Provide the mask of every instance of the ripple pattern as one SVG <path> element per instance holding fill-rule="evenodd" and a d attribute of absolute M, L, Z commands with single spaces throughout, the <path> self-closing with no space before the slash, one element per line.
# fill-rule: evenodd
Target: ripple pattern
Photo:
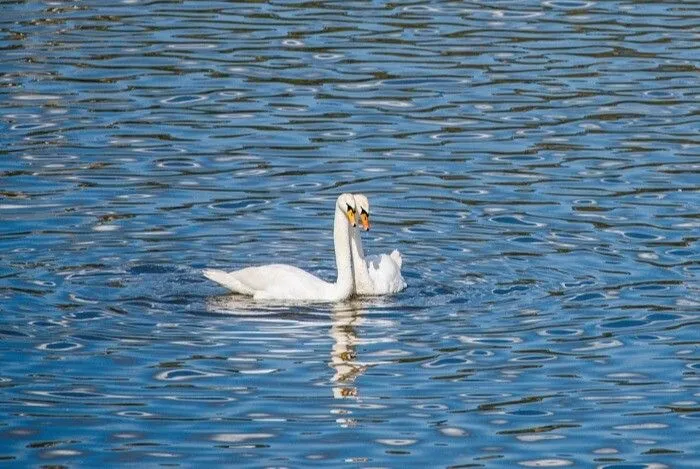
<path fill-rule="evenodd" d="M 107 0 L 99 2 L 4 2 L 0 29 L 0 462 L 22 466 L 167 465 L 265 467 L 511 467 L 697 468 L 700 286 L 700 153 L 698 7 L 693 2 L 553 1 L 243 2 L 203 1 L 145 2 Z M 198 274 L 204 265 L 233 269 L 264 261 L 292 263 L 329 279 L 335 275 L 329 211 L 341 191 L 365 192 L 373 202 L 373 229 L 364 240 L 369 253 L 401 249 L 409 289 L 399 295 L 332 306 L 265 306 L 225 295 Z"/>

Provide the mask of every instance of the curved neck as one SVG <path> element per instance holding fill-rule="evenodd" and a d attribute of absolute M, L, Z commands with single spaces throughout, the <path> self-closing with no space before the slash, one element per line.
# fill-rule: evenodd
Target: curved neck
<path fill-rule="evenodd" d="M 353 230 L 351 242 L 351 250 L 353 265 L 354 279 L 356 283 L 370 282 L 368 270 L 363 248 L 362 242 L 359 231 L 360 230 Z"/>
<path fill-rule="evenodd" d="M 341 296 L 349 296 L 353 289 L 354 282 L 350 246 L 350 233 L 351 227 L 344 213 L 336 206 L 334 222 L 334 247 L 336 259 L 337 271 L 337 278 L 335 286 Z"/>

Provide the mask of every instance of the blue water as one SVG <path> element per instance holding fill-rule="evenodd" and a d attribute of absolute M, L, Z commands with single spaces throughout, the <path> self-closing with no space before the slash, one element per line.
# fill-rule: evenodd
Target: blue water
<path fill-rule="evenodd" d="M 0 17 L 0 461 L 6 467 L 206 467 L 511 467 L 691 468 L 700 466 L 700 282 L 700 85 L 699 7 L 693 2 L 568 1 L 484 2 L 154 2 L 112 1 L 3 2 Z M 333 280 L 332 203 L 340 192 L 365 192 L 373 205 L 373 229 L 363 238 L 369 254 L 401 250 L 408 289 L 395 296 L 330 305 L 288 306 L 261 305 L 230 296 L 198 273 L 205 266 L 232 269 L 265 262 L 288 262 Z"/>

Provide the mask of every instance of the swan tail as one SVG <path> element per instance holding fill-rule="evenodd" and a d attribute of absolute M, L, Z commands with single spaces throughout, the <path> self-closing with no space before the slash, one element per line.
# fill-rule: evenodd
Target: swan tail
<path fill-rule="evenodd" d="M 391 259 L 396 263 L 399 268 L 400 269 L 402 265 L 402 257 L 399 251 L 397 250 L 393 250 L 390 255 Z"/>
<path fill-rule="evenodd" d="M 203 269 L 202 274 L 207 278 L 215 282 L 236 293 L 248 295 L 254 295 L 255 291 L 235 277 L 236 276 L 231 273 L 216 269 Z"/>

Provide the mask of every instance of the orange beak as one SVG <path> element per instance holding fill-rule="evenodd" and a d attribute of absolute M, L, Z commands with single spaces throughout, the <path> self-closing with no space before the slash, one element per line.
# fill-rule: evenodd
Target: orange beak
<path fill-rule="evenodd" d="M 360 215 L 360 219 L 362 226 L 365 231 L 368 231 L 370 228 L 369 216 L 366 212 L 362 211 Z"/>

